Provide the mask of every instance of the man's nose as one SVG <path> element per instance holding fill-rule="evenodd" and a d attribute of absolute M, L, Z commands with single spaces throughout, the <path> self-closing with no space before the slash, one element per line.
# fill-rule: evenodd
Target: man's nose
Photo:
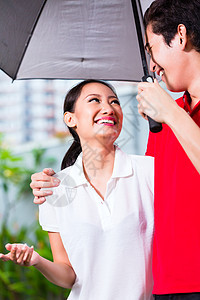
<path fill-rule="evenodd" d="M 156 68 L 156 64 L 155 63 L 152 59 L 151 57 L 150 62 L 150 70 L 151 72 L 155 72 Z"/>

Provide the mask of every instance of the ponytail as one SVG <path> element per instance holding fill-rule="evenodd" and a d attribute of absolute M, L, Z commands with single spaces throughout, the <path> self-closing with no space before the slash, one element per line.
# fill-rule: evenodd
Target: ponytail
<path fill-rule="evenodd" d="M 72 144 L 66 153 L 62 161 L 61 166 L 61 170 L 62 170 L 74 164 L 77 158 L 82 151 L 82 150 L 79 137 L 75 130 L 69 127 L 68 128 L 74 139 L 73 143 Z"/>

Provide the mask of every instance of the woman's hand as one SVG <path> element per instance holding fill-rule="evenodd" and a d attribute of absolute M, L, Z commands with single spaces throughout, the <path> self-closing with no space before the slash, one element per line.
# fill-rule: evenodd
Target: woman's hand
<path fill-rule="evenodd" d="M 46 198 L 45 197 L 49 195 L 52 195 L 52 191 L 47 189 L 50 188 L 55 187 L 59 185 L 60 181 L 60 180 L 54 177 L 51 177 L 56 173 L 50 168 L 45 168 L 43 171 L 43 172 L 36 173 L 31 176 L 31 181 L 32 179 L 30 186 L 31 187 L 33 191 L 33 195 L 35 196 L 34 201 L 35 204 L 41 204 L 46 201 Z M 46 189 L 44 190 L 40 190 L 44 188 Z"/>
<path fill-rule="evenodd" d="M 70 262 L 68 266 L 68 257 L 64 248 L 63 243 L 62 246 L 63 251 L 60 252 L 60 246 L 58 242 L 58 253 L 56 254 L 57 262 L 53 262 L 48 260 L 44 258 L 34 251 L 33 247 L 34 246 L 30 247 L 25 244 L 8 244 L 5 246 L 9 253 L 5 254 L 0 253 L 0 260 L 5 261 L 12 261 L 16 264 L 22 266 L 33 266 L 44 275 L 47 279 L 55 284 L 65 288 L 71 289 L 76 279 L 76 275 L 73 269 L 70 264 Z M 54 234 L 58 237 L 59 233 L 51 233 L 52 235 Z M 60 239 L 61 243 L 62 243 L 61 238 Z M 56 241 L 59 241 L 57 238 Z M 55 247 L 56 249 L 56 244 Z"/>
<path fill-rule="evenodd" d="M 36 252 L 34 250 L 33 246 L 30 247 L 25 244 L 21 244 L 17 243 L 18 244 L 6 244 L 5 248 L 9 251 L 11 251 L 9 253 L 5 254 L 0 253 L 0 259 L 3 261 L 13 261 L 15 264 L 23 266 L 30 266 L 38 264 L 40 257 L 40 255 Z"/>

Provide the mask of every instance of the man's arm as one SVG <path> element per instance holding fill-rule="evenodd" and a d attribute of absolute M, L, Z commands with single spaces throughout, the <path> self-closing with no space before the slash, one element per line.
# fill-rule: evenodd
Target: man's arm
<path fill-rule="evenodd" d="M 142 116 L 147 115 L 159 122 L 167 124 L 173 131 L 175 135 L 185 151 L 187 155 L 200 175 L 200 129 L 197 125 L 192 119 L 183 109 L 179 107 L 169 94 L 162 88 L 160 86 L 156 80 L 154 83 L 149 83 L 143 82 L 138 84 L 138 92 L 137 99 L 139 103 L 138 106 L 138 111 Z"/>
<path fill-rule="evenodd" d="M 175 114 L 174 114 L 169 118 L 167 123 L 173 131 L 186 153 L 200 175 L 200 129 L 197 125 L 192 119 L 183 109 L 179 108 L 179 110 L 178 108 Z"/>

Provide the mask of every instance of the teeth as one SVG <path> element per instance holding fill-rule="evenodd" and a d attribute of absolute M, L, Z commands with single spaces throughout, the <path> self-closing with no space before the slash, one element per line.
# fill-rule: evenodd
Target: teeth
<path fill-rule="evenodd" d="M 162 77 L 164 73 L 164 70 L 161 70 L 159 76 Z"/>
<path fill-rule="evenodd" d="M 100 120 L 96 123 L 101 124 L 107 123 L 110 124 L 114 124 L 114 122 L 115 121 L 102 119 Z"/>

